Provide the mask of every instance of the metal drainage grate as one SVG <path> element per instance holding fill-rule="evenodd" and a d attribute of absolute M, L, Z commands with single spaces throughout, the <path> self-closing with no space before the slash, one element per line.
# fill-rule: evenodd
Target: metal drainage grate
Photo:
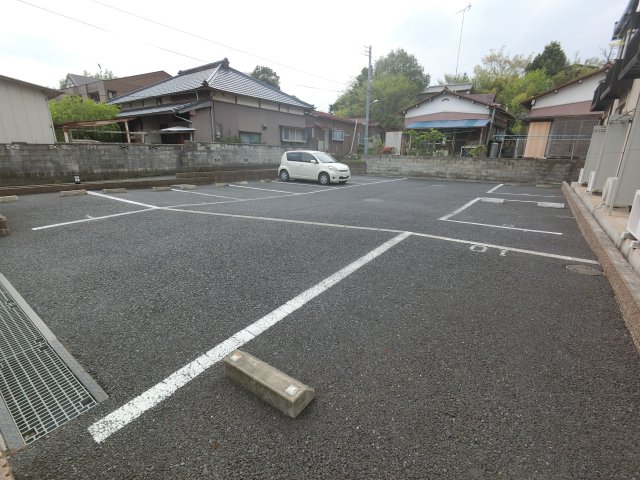
<path fill-rule="evenodd" d="M 25 445 L 31 443 L 96 405 L 96 401 L 47 341 L 21 306 L 22 299 L 15 298 L 0 281 L 0 394 Z"/>

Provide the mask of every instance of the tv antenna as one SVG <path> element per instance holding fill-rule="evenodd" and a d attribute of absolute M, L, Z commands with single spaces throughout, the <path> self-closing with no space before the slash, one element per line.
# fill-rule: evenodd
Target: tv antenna
<path fill-rule="evenodd" d="M 471 6 L 470 2 L 466 7 L 456 13 L 456 15 L 462 13 L 462 21 L 460 33 L 458 50 L 457 57 L 455 74 L 456 80 L 458 76 L 458 69 L 460 53 L 462 36 L 463 29 L 464 25 L 464 21 L 465 13 L 470 10 Z"/>

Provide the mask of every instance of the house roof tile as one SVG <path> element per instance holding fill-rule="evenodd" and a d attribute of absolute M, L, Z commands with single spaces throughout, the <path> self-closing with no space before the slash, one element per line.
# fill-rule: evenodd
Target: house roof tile
<path fill-rule="evenodd" d="M 112 99 L 109 103 L 120 104 L 131 102 L 147 98 L 151 98 L 189 92 L 206 88 L 227 92 L 299 107 L 307 109 L 313 106 L 281 91 L 274 87 L 230 67 L 228 60 L 224 60 L 179 72 L 177 76 L 171 78 Z"/>

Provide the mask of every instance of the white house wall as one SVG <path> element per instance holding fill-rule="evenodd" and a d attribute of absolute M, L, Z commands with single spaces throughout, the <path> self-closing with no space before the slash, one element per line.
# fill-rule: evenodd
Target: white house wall
<path fill-rule="evenodd" d="M 594 75 L 581 81 L 557 90 L 557 93 L 553 92 L 547 94 L 536 99 L 535 105 L 532 108 L 532 115 L 536 109 L 570 104 L 589 101 L 590 103 L 593 98 L 594 92 L 597 87 L 599 82 L 604 79 L 605 75 L 603 72 L 602 74 Z"/>
<path fill-rule="evenodd" d="M 33 143 L 45 143 L 50 144 L 55 143 L 55 136 L 47 100 L 42 90 L 0 79 L 0 143 L 22 142 Z"/>
<path fill-rule="evenodd" d="M 473 102 L 467 99 L 459 98 L 453 95 L 440 95 L 417 106 L 407 110 L 405 117 L 406 120 L 416 117 L 420 117 L 439 113 L 452 112 L 470 114 L 472 119 L 480 115 L 487 115 L 489 111 L 486 105 Z"/>

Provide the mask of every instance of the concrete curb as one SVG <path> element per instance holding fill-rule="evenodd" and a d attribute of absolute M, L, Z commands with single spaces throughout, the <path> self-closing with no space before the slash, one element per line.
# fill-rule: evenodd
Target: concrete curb
<path fill-rule="evenodd" d="M 563 182 L 562 190 L 576 219 L 580 229 L 589 245 L 596 255 L 611 286 L 621 310 L 624 320 L 639 354 L 640 354 L 640 277 L 626 260 L 618 249 L 571 188 L 568 183 Z"/>

